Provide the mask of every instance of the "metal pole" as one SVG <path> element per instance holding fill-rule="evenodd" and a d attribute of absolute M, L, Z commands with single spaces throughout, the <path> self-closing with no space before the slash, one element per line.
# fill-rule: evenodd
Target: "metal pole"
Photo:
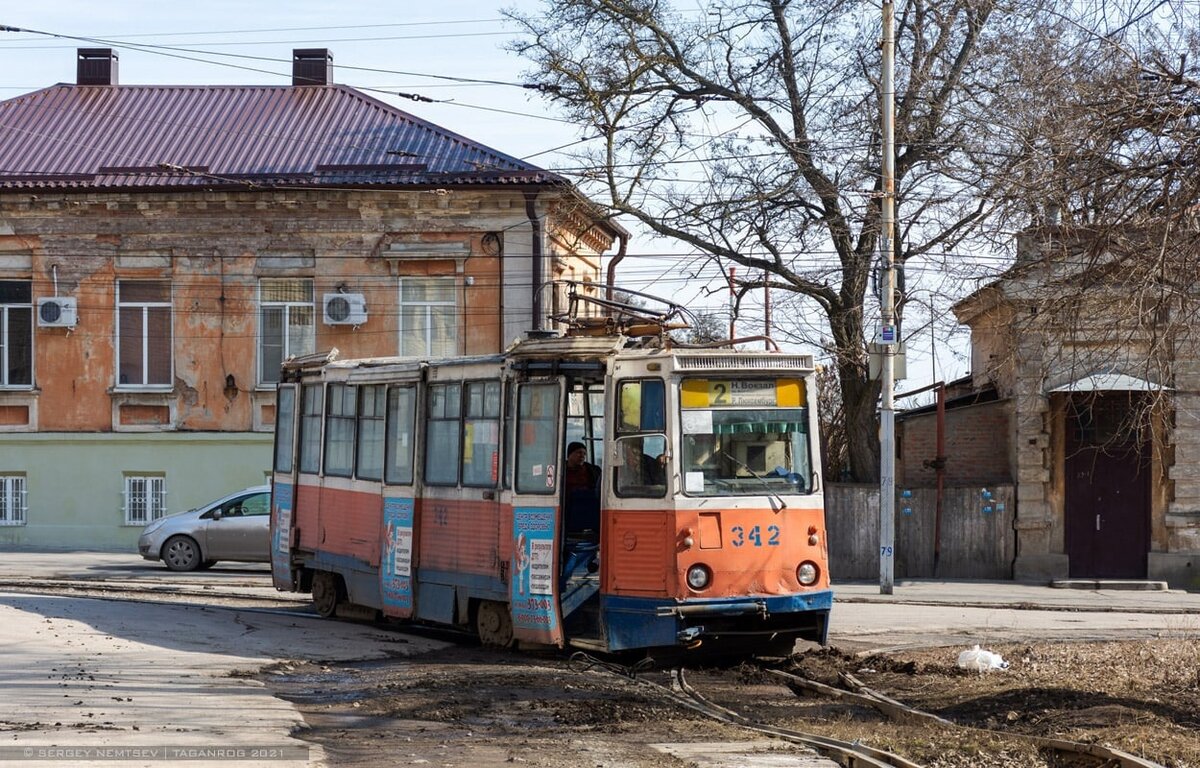
<path fill-rule="evenodd" d="M 770 344 L 771 328 L 771 306 L 770 299 L 769 274 L 764 271 L 764 337 L 764 349 L 769 351 L 771 348 Z"/>
<path fill-rule="evenodd" d="M 882 0 L 883 22 L 881 108 L 882 128 L 882 213 L 880 246 L 885 265 L 882 304 L 882 336 L 883 352 L 880 439 L 881 445 L 880 490 L 880 594 L 892 594 L 894 581 L 895 491 L 894 357 L 898 331 L 895 319 L 894 295 L 896 286 L 893 242 L 894 232 L 895 155 L 894 116 L 894 56 L 895 48 L 893 0 Z"/>
<path fill-rule="evenodd" d="M 736 306 L 737 302 L 736 297 L 735 279 L 736 267 L 729 267 L 728 279 L 730 292 L 730 306 L 729 339 L 736 339 Z"/>

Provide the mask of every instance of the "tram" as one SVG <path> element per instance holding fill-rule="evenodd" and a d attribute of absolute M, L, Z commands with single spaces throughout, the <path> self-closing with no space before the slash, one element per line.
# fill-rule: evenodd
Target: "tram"
<path fill-rule="evenodd" d="M 280 590 L 309 592 L 320 615 L 393 619 L 472 631 L 487 645 L 568 646 L 603 652 L 716 649 L 748 653 L 787 653 L 799 638 L 825 643 L 832 600 L 821 483 L 814 365 L 809 355 L 673 344 L 662 315 L 650 318 L 634 314 L 619 322 L 597 316 L 572 320 L 565 334 L 534 333 L 497 355 L 428 360 L 405 358 L 337 359 L 336 351 L 287 361 L 278 388 L 271 519 L 273 582 Z"/>

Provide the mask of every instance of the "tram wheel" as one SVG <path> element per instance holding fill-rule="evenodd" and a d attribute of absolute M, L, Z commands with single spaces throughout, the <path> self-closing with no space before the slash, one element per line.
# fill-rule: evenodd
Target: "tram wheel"
<path fill-rule="evenodd" d="M 341 600 L 340 587 L 338 578 L 334 573 L 319 571 L 313 574 L 311 591 L 313 605 L 318 614 L 325 618 L 333 617 Z"/>
<path fill-rule="evenodd" d="M 484 601 L 479 604 L 476 613 L 476 631 L 482 643 L 487 646 L 508 647 L 513 643 L 513 629 L 507 606 L 503 603 L 491 601 Z"/>

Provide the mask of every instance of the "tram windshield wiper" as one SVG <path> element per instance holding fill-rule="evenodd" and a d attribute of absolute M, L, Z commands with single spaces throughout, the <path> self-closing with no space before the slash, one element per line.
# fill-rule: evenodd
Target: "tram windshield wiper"
<path fill-rule="evenodd" d="M 782 498 L 771 486 L 767 480 L 743 462 L 726 452 L 722 450 L 721 454 L 743 468 L 748 472 L 763 485 L 769 495 L 773 497 L 779 504 L 781 509 L 786 509 L 787 505 Z"/>

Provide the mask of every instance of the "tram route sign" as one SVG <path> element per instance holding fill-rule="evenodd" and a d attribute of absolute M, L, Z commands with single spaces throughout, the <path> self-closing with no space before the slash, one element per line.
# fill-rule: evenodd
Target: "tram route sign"
<path fill-rule="evenodd" d="M 745 380 L 734 379 L 730 380 L 708 380 L 709 404 L 715 406 L 747 406 L 774 407 L 777 402 L 776 383 L 772 380 Z"/>

